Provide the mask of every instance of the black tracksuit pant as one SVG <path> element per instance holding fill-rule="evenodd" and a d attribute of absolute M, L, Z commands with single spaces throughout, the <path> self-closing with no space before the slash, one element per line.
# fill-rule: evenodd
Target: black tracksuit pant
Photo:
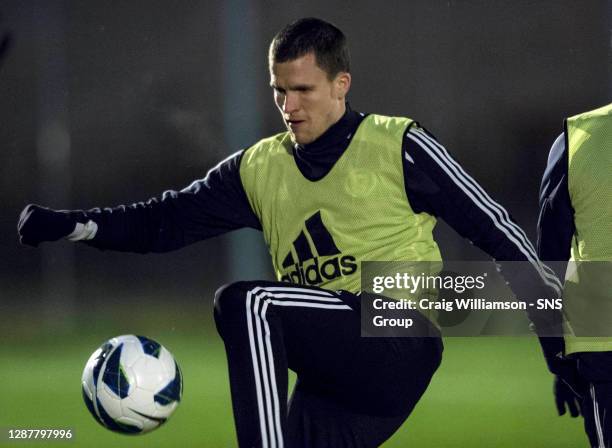
<path fill-rule="evenodd" d="M 359 296 L 343 291 L 336 292 L 284 283 L 258 281 L 233 283 L 220 289 L 215 298 L 215 321 L 226 348 L 236 429 L 240 447 L 267 447 L 276 448 L 377 447 L 389 438 L 406 419 L 427 387 L 441 360 L 442 344 L 440 338 L 361 338 Z M 297 382 L 291 398 L 287 401 L 288 369 L 297 372 Z M 432 325 L 422 317 L 416 325 Z"/>

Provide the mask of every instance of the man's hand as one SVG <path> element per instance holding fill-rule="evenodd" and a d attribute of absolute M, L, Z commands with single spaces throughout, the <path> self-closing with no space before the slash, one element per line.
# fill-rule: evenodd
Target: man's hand
<path fill-rule="evenodd" d="M 581 399 L 584 392 L 584 388 L 581 382 L 577 367 L 577 361 L 560 355 L 554 362 L 554 371 L 555 377 L 553 389 L 557 409 L 560 416 L 564 415 L 567 409 L 572 417 L 577 417 L 581 415 L 580 404 Z"/>
<path fill-rule="evenodd" d="M 22 244 L 36 247 L 39 243 L 47 241 L 55 241 L 71 234 L 75 229 L 77 221 L 76 218 L 66 211 L 57 211 L 44 207 L 33 204 L 28 204 L 21 213 L 18 224 L 18 231 L 19 239 Z"/>
<path fill-rule="evenodd" d="M 555 375 L 554 385 L 553 390 L 557 409 L 560 416 L 564 415 L 567 409 L 572 417 L 576 417 L 581 415 L 579 403 L 584 392 L 578 372 L 576 360 L 568 358 L 564 356 L 565 346 L 563 338 L 559 337 L 540 337 L 539 339 L 549 371 Z"/>
<path fill-rule="evenodd" d="M 579 389 L 577 383 L 571 384 L 559 375 L 555 375 L 554 388 L 555 401 L 559 415 L 560 417 L 566 413 L 566 408 L 569 410 L 571 417 L 577 417 L 581 415 L 580 404 L 581 395 L 578 390 Z"/>

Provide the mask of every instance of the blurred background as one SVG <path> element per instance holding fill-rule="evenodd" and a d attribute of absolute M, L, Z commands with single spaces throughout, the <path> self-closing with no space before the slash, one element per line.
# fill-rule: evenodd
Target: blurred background
<path fill-rule="evenodd" d="M 212 324 L 212 297 L 217 287 L 229 281 L 271 277 L 270 263 L 257 231 L 243 230 L 164 255 L 138 255 L 103 252 L 81 245 L 60 243 L 35 249 L 19 247 L 15 229 L 20 210 L 29 202 L 66 209 L 126 204 L 185 187 L 229 154 L 283 129 L 268 83 L 266 53 L 271 38 L 284 24 L 303 16 L 317 16 L 337 24 L 348 37 L 351 50 L 353 83 L 348 101 L 359 111 L 412 117 L 429 129 L 488 191 L 504 205 L 535 242 L 538 189 L 550 145 L 562 129 L 563 118 L 607 104 L 612 100 L 612 1 L 596 0 L 491 0 L 329 1 L 287 2 L 266 0 L 109 2 L 0 0 L 0 267 L 0 428 L 17 427 L 73 427 L 76 434 L 71 446 L 235 446 L 223 348 Z M 386 446 L 587 446 L 579 421 L 556 417 L 549 378 L 534 340 L 522 338 L 448 339 L 445 360 L 430 389 L 404 428 Z M 89 354 L 105 339 L 123 333 L 143 333 L 167 345 L 184 367 L 185 401 L 168 426 L 142 439 L 119 437 L 97 426 L 80 401 L 79 378 Z M 437 230 L 444 256 L 459 260 L 485 257 L 441 224 Z"/>

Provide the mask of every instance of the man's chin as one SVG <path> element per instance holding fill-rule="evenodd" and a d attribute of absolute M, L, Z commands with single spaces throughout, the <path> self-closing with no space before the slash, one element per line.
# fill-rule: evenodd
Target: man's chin
<path fill-rule="evenodd" d="M 290 137 L 293 143 L 298 145 L 302 145 L 304 144 L 302 139 L 298 138 L 294 133 L 290 131 L 290 133 L 289 131 Z"/>
<path fill-rule="evenodd" d="M 290 135 L 293 142 L 300 145 L 306 145 L 313 142 L 315 140 L 307 136 L 296 134 L 290 131 Z"/>
<path fill-rule="evenodd" d="M 286 126 L 288 132 L 291 139 L 294 144 L 302 145 L 306 145 L 312 143 L 317 138 L 312 138 L 312 135 L 308 134 L 305 130 L 297 130 L 297 132 L 289 126 Z"/>

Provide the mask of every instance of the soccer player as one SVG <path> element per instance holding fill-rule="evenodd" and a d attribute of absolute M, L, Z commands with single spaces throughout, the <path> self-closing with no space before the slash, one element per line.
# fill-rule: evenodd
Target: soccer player
<path fill-rule="evenodd" d="M 215 296 L 214 318 L 226 348 L 237 436 L 240 447 L 378 447 L 396 431 L 412 411 L 441 362 L 442 344 L 436 326 L 414 310 L 415 326 L 434 337 L 392 338 L 361 338 L 360 333 L 360 277 L 362 260 L 440 261 L 441 256 L 432 234 L 437 216 L 447 221 L 454 229 L 496 259 L 525 261 L 547 291 L 561 290 L 556 277 L 541 264 L 525 234 L 434 137 L 412 119 L 360 113 L 349 107 L 346 98 L 352 83 L 345 35 L 332 24 L 311 17 L 289 24 L 273 38 L 269 51 L 270 85 L 287 131 L 260 141 L 220 162 L 202 179 L 179 191 L 166 191 L 160 197 L 126 206 L 82 211 L 57 211 L 34 205 L 25 207 L 18 226 L 22 243 L 32 245 L 62 238 L 100 248 L 144 253 L 170 251 L 234 229 L 249 227 L 261 230 L 269 249 L 278 281 L 243 281 L 221 287 Z M 553 364 L 559 348 L 555 338 L 545 338 L 545 357 Z M 297 382 L 289 402 L 287 396 L 288 368 L 297 373 Z M 549 321 L 535 322 L 539 332 L 546 332 Z"/>
<path fill-rule="evenodd" d="M 574 418 L 582 412 L 586 432 L 592 448 L 610 448 L 612 444 L 612 307 L 612 192 L 612 104 L 568 118 L 565 122 L 565 130 L 555 141 L 551 148 L 540 191 L 540 216 L 538 224 L 538 251 L 542 260 L 559 261 L 570 261 L 565 277 L 564 300 L 569 329 L 565 339 L 569 365 L 565 374 L 558 376 L 554 387 L 559 415 L 563 415 L 567 407 Z"/>

